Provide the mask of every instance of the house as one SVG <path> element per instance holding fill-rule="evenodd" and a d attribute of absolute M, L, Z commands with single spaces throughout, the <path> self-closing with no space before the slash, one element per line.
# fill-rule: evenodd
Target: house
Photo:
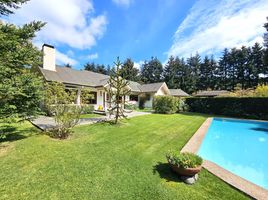
<path fill-rule="evenodd" d="M 173 96 L 178 97 L 189 97 L 190 95 L 183 91 L 184 90 L 178 89 L 168 89 L 170 90 L 170 94 Z"/>
<path fill-rule="evenodd" d="M 91 104 L 94 105 L 95 110 L 107 110 L 107 102 L 109 97 L 105 89 L 109 86 L 108 84 L 109 76 L 89 71 L 83 70 L 76 70 L 66 67 L 61 67 L 56 65 L 55 60 L 55 48 L 50 45 L 44 44 L 42 49 L 43 51 L 43 66 L 38 68 L 38 69 L 44 78 L 47 82 L 55 81 L 63 83 L 67 89 L 72 90 L 76 90 L 76 99 L 74 103 L 80 105 L 81 103 L 81 90 L 84 88 L 89 88 L 91 92 L 93 97 L 90 101 Z M 140 84 L 136 82 L 129 81 L 129 88 L 131 92 L 130 95 L 124 97 L 125 102 L 133 102 L 138 105 L 142 100 L 145 107 L 152 107 L 153 100 L 154 96 L 161 95 L 171 95 L 171 93 L 165 82 L 148 84 Z M 185 92 L 181 91 L 180 93 L 175 93 L 177 94 L 173 96 L 179 96 L 181 93 L 184 96 L 188 96 Z"/>
<path fill-rule="evenodd" d="M 198 93 L 194 96 L 199 97 L 214 97 L 222 95 L 225 95 L 229 93 L 228 91 L 224 90 L 213 90 L 209 91 L 205 91 L 197 92 Z"/>

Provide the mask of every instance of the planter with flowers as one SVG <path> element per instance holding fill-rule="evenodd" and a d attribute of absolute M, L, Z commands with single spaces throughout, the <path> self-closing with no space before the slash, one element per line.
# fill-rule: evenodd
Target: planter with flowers
<path fill-rule="evenodd" d="M 177 151 L 169 151 L 166 155 L 166 157 L 170 166 L 172 170 L 180 176 L 180 177 L 185 183 L 192 184 L 196 181 L 198 177 L 198 173 L 201 171 L 202 167 L 201 164 L 202 166 L 203 159 L 199 156 L 192 153 L 186 152 L 181 153 Z"/>

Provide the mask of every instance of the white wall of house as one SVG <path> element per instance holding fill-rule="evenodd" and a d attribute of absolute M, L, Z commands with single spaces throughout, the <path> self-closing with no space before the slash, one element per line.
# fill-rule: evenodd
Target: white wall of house
<path fill-rule="evenodd" d="M 146 100 L 144 106 L 147 108 L 151 108 L 153 105 L 153 98 L 155 95 L 155 93 L 151 93 L 153 94 L 148 94 L 150 98 L 149 100 L 148 98 L 147 102 Z"/>
<path fill-rule="evenodd" d="M 104 89 L 100 89 L 98 90 L 97 91 L 97 103 L 98 104 L 94 105 L 94 109 L 97 110 L 98 110 L 100 106 L 102 106 L 104 110 L 106 107 L 106 105 L 104 105 L 104 101 L 106 96 L 106 93 Z"/>

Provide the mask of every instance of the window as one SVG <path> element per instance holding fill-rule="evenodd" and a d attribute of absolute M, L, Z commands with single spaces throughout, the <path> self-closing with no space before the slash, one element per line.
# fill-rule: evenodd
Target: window
<path fill-rule="evenodd" d="M 97 92 L 90 92 L 91 95 L 90 96 L 88 99 L 88 104 L 97 104 Z"/>
<path fill-rule="evenodd" d="M 138 101 L 138 95 L 130 95 L 129 99 L 131 100 L 129 101 Z"/>

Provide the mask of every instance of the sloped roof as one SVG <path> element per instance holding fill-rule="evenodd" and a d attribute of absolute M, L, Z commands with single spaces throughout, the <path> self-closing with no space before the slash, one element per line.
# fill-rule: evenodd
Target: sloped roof
<path fill-rule="evenodd" d="M 56 71 L 47 70 L 40 67 L 39 68 L 44 77 L 47 81 L 55 81 L 63 83 L 78 85 L 92 87 L 97 87 L 104 86 L 108 83 L 109 77 L 110 76 L 85 70 L 77 70 L 66 67 L 56 66 Z M 156 92 L 166 83 L 162 82 L 149 84 L 144 84 L 142 85 L 137 82 L 131 81 L 129 81 L 129 86 L 133 92 Z"/>
<path fill-rule="evenodd" d="M 206 97 L 206 96 L 210 97 L 217 96 L 228 93 L 228 91 L 224 90 L 212 90 L 210 91 L 206 91 L 196 92 L 198 93 L 194 96 L 201 96 Z"/>
<path fill-rule="evenodd" d="M 47 81 L 56 81 L 64 83 L 74 84 L 78 85 L 89 86 L 93 87 L 105 85 L 107 82 L 109 78 L 109 76 L 98 73 L 93 72 L 84 70 L 76 70 L 66 67 L 62 67 L 56 66 L 56 71 L 47 70 L 40 67 L 39 68 L 41 72 Z"/>
<path fill-rule="evenodd" d="M 178 89 L 168 89 L 170 90 L 170 94 L 173 96 L 184 97 L 190 96 L 190 95 L 183 91 L 184 90 Z"/>
<path fill-rule="evenodd" d="M 140 85 L 140 88 L 141 92 L 156 92 L 161 88 L 164 83 L 165 82 L 158 82 L 160 83 L 156 83 L 146 84 Z"/>

